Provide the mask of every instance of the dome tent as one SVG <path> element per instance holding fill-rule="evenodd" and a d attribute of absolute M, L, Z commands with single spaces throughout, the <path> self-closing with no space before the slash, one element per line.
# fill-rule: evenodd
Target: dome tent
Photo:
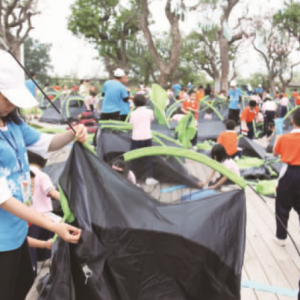
<path fill-rule="evenodd" d="M 61 188 L 62 202 L 66 218 L 71 222 L 75 220 L 77 225 L 83 230 L 82 241 L 76 246 L 70 245 L 59 239 L 55 247 L 51 275 L 45 278 L 40 300 L 81 299 L 119 299 L 157 299 L 161 297 L 174 300 L 191 299 L 240 299 L 241 272 L 244 256 L 246 215 L 244 190 L 242 189 L 207 197 L 200 200 L 169 205 L 158 203 L 146 193 L 129 182 L 100 159 L 89 149 L 76 142 L 59 182 Z M 124 156 L 125 163 L 144 156 L 153 155 L 164 156 L 176 152 L 176 156 L 199 161 L 214 168 L 244 188 L 245 184 L 243 180 L 219 164 L 201 155 L 182 149 L 167 147 L 152 147 L 152 149 L 142 149 L 128 152 Z"/>

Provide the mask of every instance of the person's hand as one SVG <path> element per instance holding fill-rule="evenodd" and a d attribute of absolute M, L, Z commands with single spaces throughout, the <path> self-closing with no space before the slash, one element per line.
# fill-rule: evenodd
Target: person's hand
<path fill-rule="evenodd" d="M 239 110 L 241 107 L 241 105 L 239 103 L 238 106 Z"/>
<path fill-rule="evenodd" d="M 53 239 L 48 239 L 50 240 L 45 241 L 45 248 L 51 250 L 53 245 Z"/>
<path fill-rule="evenodd" d="M 203 187 L 207 184 L 204 182 L 198 182 L 198 186 L 201 187 Z"/>
<path fill-rule="evenodd" d="M 83 125 L 81 124 L 74 127 L 74 128 L 76 132 L 76 140 L 80 142 L 81 143 L 85 143 L 87 140 L 88 135 L 87 132 L 87 128 Z"/>
<path fill-rule="evenodd" d="M 210 186 L 208 186 L 207 189 L 214 189 L 218 188 L 214 185 Z"/>
<path fill-rule="evenodd" d="M 58 234 L 61 238 L 67 242 L 74 244 L 77 244 L 80 238 L 81 234 L 81 230 L 68 224 L 62 223 L 54 223 L 54 232 Z"/>

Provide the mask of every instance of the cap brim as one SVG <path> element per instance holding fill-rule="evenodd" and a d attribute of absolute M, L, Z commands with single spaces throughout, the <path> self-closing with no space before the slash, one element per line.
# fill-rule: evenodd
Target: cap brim
<path fill-rule="evenodd" d="M 37 100 L 36 100 L 25 86 L 13 89 L 5 89 L 1 90 L 1 92 L 11 103 L 17 107 L 26 109 L 29 108 L 37 106 L 38 104 Z"/>

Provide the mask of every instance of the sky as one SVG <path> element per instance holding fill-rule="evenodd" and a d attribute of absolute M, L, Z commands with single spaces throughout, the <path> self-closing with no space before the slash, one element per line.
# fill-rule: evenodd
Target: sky
<path fill-rule="evenodd" d="M 53 68 L 52 75 L 63 77 L 68 75 L 81 78 L 92 77 L 102 77 L 106 76 L 105 68 L 101 60 L 96 60 L 97 52 L 88 42 L 73 35 L 67 28 L 67 19 L 71 12 L 70 7 L 74 0 L 39 0 L 38 10 L 42 13 L 34 18 L 33 23 L 34 28 L 30 33 L 30 37 L 37 39 L 43 43 L 51 43 L 52 47 L 50 52 Z M 261 69 L 258 54 L 248 48 L 241 56 L 238 63 L 240 72 L 254 72 Z M 165 0 L 157 0 L 152 2 L 150 9 L 155 20 L 156 24 L 152 27 L 152 31 L 164 30 L 168 30 L 168 22 L 164 14 L 164 4 Z M 282 0 L 250 0 L 250 11 L 256 12 L 260 12 L 270 7 L 278 9 L 282 6 Z M 188 15 L 187 23 L 181 24 L 182 31 L 186 34 L 192 30 L 202 17 L 199 18 L 199 13 L 193 13 Z M 238 15 L 241 9 L 237 8 L 232 14 Z M 197 0 L 187 0 L 191 3 L 197 2 Z"/>

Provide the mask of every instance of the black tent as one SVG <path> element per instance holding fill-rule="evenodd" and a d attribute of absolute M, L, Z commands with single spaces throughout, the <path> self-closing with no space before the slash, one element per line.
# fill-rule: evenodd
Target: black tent
<path fill-rule="evenodd" d="M 220 120 L 207 120 L 203 119 L 205 120 L 199 120 L 198 123 L 198 141 L 213 140 L 217 140 L 218 136 L 223 132 L 226 131 L 226 128 L 224 123 Z"/>
<path fill-rule="evenodd" d="M 105 162 L 112 163 L 114 160 L 130 150 L 131 142 L 131 130 L 124 130 L 124 126 L 120 125 L 118 127 L 106 125 L 102 123 L 97 133 L 97 153 L 100 158 L 104 159 Z M 152 157 L 153 169 L 153 177 L 163 183 L 184 184 L 190 187 L 198 188 L 198 179 L 190 175 L 180 161 L 173 156 L 165 157 L 155 156 Z M 131 168 L 134 172 L 137 179 L 142 181 L 146 179 L 146 165 L 144 162 L 145 158 L 139 158 L 131 164 Z M 179 147 L 176 143 L 165 139 L 161 136 L 152 142 L 154 146 L 161 146 L 160 142 L 161 142 L 168 146 Z"/>
<path fill-rule="evenodd" d="M 255 157 L 264 159 L 266 155 L 266 152 L 264 148 L 258 144 L 246 137 L 242 137 L 239 139 L 238 146 L 238 147 L 242 148 L 242 155 L 244 156 Z"/>
<path fill-rule="evenodd" d="M 73 300 L 77 299 L 102 300 L 127 300 L 132 299 L 147 300 L 154 299 L 177 300 L 240 300 L 241 276 L 245 243 L 245 231 L 246 215 L 244 190 L 238 190 L 204 198 L 200 200 L 169 205 L 158 203 L 141 190 L 132 185 L 87 149 L 76 143 L 60 180 L 60 184 L 78 226 L 83 229 L 82 240 L 77 246 L 69 245 L 59 239 L 53 260 L 51 274 L 39 300 Z"/>

